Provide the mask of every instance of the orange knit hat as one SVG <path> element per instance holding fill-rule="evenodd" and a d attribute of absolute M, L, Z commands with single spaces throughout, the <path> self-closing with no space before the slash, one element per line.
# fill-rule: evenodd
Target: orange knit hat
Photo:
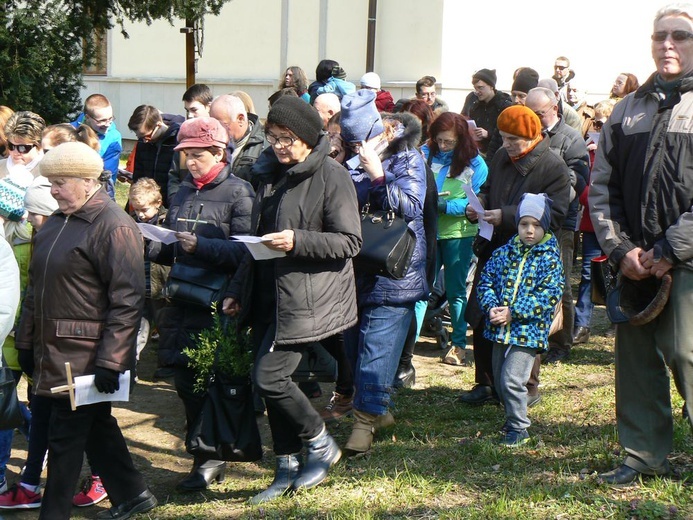
<path fill-rule="evenodd" d="M 535 139 L 540 136 L 542 128 L 541 122 L 538 116 L 530 109 L 522 105 L 513 105 L 503 110 L 499 116 L 497 122 L 497 126 L 498 130 L 509 134 L 528 139 Z"/>

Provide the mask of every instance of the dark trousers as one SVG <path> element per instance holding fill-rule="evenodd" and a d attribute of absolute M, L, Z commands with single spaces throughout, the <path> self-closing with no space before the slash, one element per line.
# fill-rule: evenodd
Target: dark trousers
<path fill-rule="evenodd" d="M 100 475 L 112 505 L 116 506 L 134 498 L 146 490 L 147 486 L 140 472 L 135 468 L 123 436 L 116 420 L 111 413 L 111 403 L 100 403 L 82 406 L 75 411 L 71 411 L 68 399 L 53 399 L 49 429 L 48 476 L 39 518 L 45 520 L 54 520 L 69 519 L 72 511 L 72 499 L 81 469 L 85 449 L 89 452 L 94 462 L 100 469 Z"/>
<path fill-rule="evenodd" d="M 52 405 L 57 400 L 40 395 L 34 395 L 30 404 L 32 415 L 25 469 L 21 479 L 21 481 L 27 484 L 36 486 L 40 484 L 40 477 L 42 472 L 44 459 L 48 446 L 48 435 Z"/>
<path fill-rule="evenodd" d="M 353 396 L 354 392 L 354 384 L 352 367 L 346 352 L 343 333 L 339 333 L 329 338 L 325 339 L 320 342 L 323 347 L 337 362 L 337 378 L 335 386 L 335 391 L 340 394 L 346 396 Z"/>
<path fill-rule="evenodd" d="M 275 324 L 270 324 L 262 335 L 258 334 L 255 339 L 260 341 L 254 372 L 254 381 L 259 393 L 265 400 L 270 428 L 273 440 L 273 448 L 276 455 L 284 455 L 297 453 L 301 450 L 303 442 L 313 438 L 321 433 L 324 423 L 305 395 L 293 381 L 291 376 L 300 362 L 306 344 L 286 345 L 278 346 L 274 344 Z"/>

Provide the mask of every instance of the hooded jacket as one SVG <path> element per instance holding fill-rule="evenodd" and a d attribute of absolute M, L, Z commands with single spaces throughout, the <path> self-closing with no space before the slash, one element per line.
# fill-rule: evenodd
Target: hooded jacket
<path fill-rule="evenodd" d="M 589 195 L 590 213 L 600 245 L 613 264 L 618 265 L 627 252 L 639 246 L 647 250 L 654 248 L 676 266 L 693 269 L 693 170 L 690 152 L 693 141 L 693 126 L 690 121 L 693 110 L 693 75 L 682 78 L 676 92 L 662 101 L 655 86 L 654 74 L 637 91 L 628 95 L 614 107 L 612 114 L 602 130 L 592 173 Z"/>
<path fill-rule="evenodd" d="M 423 157 L 416 147 L 420 139 L 421 125 L 414 123 L 416 117 L 409 113 L 387 114 L 386 117 L 400 121 L 402 133 L 391 142 L 381 157 L 385 178 L 385 183 L 372 183 L 368 175 L 361 168 L 350 171 L 358 195 L 359 209 L 369 202 L 371 210 L 394 210 L 398 216 L 404 218 L 416 236 L 416 246 L 409 269 L 404 278 L 398 280 L 357 272 L 357 289 L 359 306 L 378 305 L 394 305 L 413 302 L 426 298 L 429 290 L 426 278 L 426 238 L 423 222 L 423 207 L 426 194 L 426 165 Z"/>
<path fill-rule="evenodd" d="M 73 376 L 93 374 L 96 366 L 120 372 L 133 368 L 135 356 L 135 342 L 143 308 L 145 289 L 142 236 L 133 220 L 102 190 L 98 190 L 80 209 L 69 215 L 56 211 L 36 235 L 30 269 L 30 280 L 23 303 L 19 328 L 16 337 L 16 349 L 34 350 L 35 371 L 33 375 L 34 393 L 52 398 L 61 397 L 67 398 L 67 394 L 51 394 L 51 387 L 66 384 L 65 362 L 70 362 Z"/>
<path fill-rule="evenodd" d="M 545 350 L 548 344 L 548 335 L 553 317 L 554 309 L 561 297 L 564 285 L 564 277 L 558 244 L 554 236 L 547 232 L 539 243 L 533 246 L 528 246 L 522 243 L 517 235 L 506 244 L 495 251 L 482 270 L 477 289 L 478 302 L 486 317 L 486 325 L 483 335 L 490 341 L 502 344 Z M 487 318 L 492 307 L 509 306 L 512 320 L 506 325 L 493 325 Z"/>
<path fill-rule="evenodd" d="M 275 299 L 276 309 L 263 309 L 268 313 L 274 313 L 276 320 L 275 344 L 303 344 L 327 338 L 352 326 L 357 323 L 356 298 L 352 260 L 361 248 L 361 228 L 355 192 L 346 170 L 329 156 L 330 146 L 328 137 L 322 134 L 317 145 L 304 161 L 291 166 L 285 173 L 281 174 L 282 168 L 271 146 L 265 149 L 253 168 L 252 173 L 260 182 L 252 212 L 251 233 L 257 233 L 264 201 L 276 190 L 281 188 L 284 192 L 277 205 L 274 227 L 276 231 L 288 229 L 294 231 L 295 247 L 284 256 L 273 260 Z M 247 252 L 242 266 L 237 272 L 228 290 L 228 296 L 240 300 L 242 309 L 241 323 L 249 323 L 255 286 L 255 262 Z"/>

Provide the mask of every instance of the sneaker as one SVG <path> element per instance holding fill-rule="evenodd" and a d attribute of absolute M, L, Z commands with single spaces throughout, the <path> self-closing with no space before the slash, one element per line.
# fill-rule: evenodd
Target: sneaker
<path fill-rule="evenodd" d="M 529 408 L 534 406 L 540 402 L 541 400 L 541 395 L 537 394 L 535 395 L 527 395 L 527 407 Z"/>
<path fill-rule="evenodd" d="M 74 495 L 72 502 L 74 506 L 81 507 L 87 507 L 97 504 L 108 497 L 107 493 L 99 476 L 89 476 L 83 480 L 81 491 Z"/>
<path fill-rule="evenodd" d="M 41 504 L 41 494 L 33 492 L 18 484 L 14 484 L 7 492 L 0 494 L 0 509 L 29 509 L 40 508 Z"/>
<path fill-rule="evenodd" d="M 529 441 L 529 435 L 526 429 L 524 429 L 519 431 L 515 430 L 506 430 L 503 436 L 499 442 L 500 445 L 512 448 L 518 447 L 525 444 Z"/>
<path fill-rule="evenodd" d="M 321 418 L 327 423 L 336 422 L 344 417 L 352 414 L 353 408 L 352 410 L 353 397 L 340 394 L 334 391 L 331 400 L 320 413 Z"/>

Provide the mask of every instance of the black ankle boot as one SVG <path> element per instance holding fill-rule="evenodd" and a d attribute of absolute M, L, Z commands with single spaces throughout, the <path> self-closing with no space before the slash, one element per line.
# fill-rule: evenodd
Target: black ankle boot
<path fill-rule="evenodd" d="M 393 383 L 393 387 L 398 388 L 410 388 L 415 385 L 416 375 L 415 367 L 411 364 L 402 366 L 402 365 L 399 366 L 395 376 L 395 379 Z"/>
<path fill-rule="evenodd" d="M 206 489 L 213 481 L 221 482 L 224 478 L 226 464 L 224 461 L 210 460 L 205 462 L 195 461 L 192 469 L 188 475 L 181 481 L 176 486 L 177 491 L 182 492 L 188 492 L 202 490 Z"/>
<path fill-rule="evenodd" d="M 300 474 L 295 480 L 293 484 L 293 489 L 308 488 L 314 487 L 324 481 L 331 466 L 338 462 L 341 457 L 341 450 L 335 441 L 328 433 L 324 425 L 323 426 L 322 432 L 315 437 L 304 443 L 307 449 L 306 463 Z"/>
<path fill-rule="evenodd" d="M 267 489 L 248 500 L 248 504 L 255 505 L 269 501 L 284 495 L 291 489 L 295 479 L 300 473 L 302 466 L 300 454 L 291 454 L 287 455 L 277 455 L 276 462 L 275 476 L 273 481 Z"/>

